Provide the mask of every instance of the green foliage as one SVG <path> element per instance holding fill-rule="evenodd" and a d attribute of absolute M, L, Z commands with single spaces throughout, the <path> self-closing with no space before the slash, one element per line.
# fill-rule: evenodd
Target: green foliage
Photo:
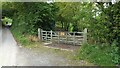
<path fill-rule="evenodd" d="M 59 10 L 57 14 L 57 21 L 62 24 L 62 27 L 63 29 L 68 31 L 71 28 L 70 23 L 74 24 L 73 25 L 73 31 L 81 31 L 85 28 L 88 28 L 88 31 L 89 35 L 95 42 L 100 43 L 109 43 L 111 44 L 113 40 L 117 40 L 118 43 L 120 39 L 119 37 L 120 37 L 119 25 L 120 25 L 119 21 L 120 21 L 119 15 L 120 9 L 120 5 L 119 7 L 120 2 L 113 4 L 110 3 L 112 2 L 104 3 L 99 3 L 101 2 L 95 3 L 91 3 L 85 2 L 81 3 L 77 2 L 68 2 L 66 3 L 55 3 L 59 8 Z M 105 7 L 104 4 L 106 4 L 106 8 L 103 7 Z"/>
<path fill-rule="evenodd" d="M 59 8 L 59 10 L 57 14 L 56 13 L 57 17 L 57 21 L 60 21 L 58 22 L 62 24 L 62 28 L 67 31 L 70 29 L 68 28 L 72 26 L 68 26 L 71 24 L 69 23 L 75 24 L 77 23 L 75 23 L 77 19 L 76 18 L 75 16 L 80 14 L 79 13 L 81 3 L 77 2 L 65 2 L 67 3 L 62 2 L 60 3 L 55 3 Z"/>
<path fill-rule="evenodd" d="M 102 42 L 106 43 L 110 43 L 110 44 L 115 40 L 117 40 L 118 43 L 120 39 L 119 38 L 119 30 L 120 24 L 119 26 L 120 22 L 119 24 L 120 18 L 117 17 L 120 16 L 119 13 L 120 9 L 118 8 L 120 8 L 119 3 L 120 5 L 120 2 L 113 4 L 110 3 L 112 2 L 108 3 L 105 4 L 110 5 L 106 8 L 102 8 L 104 7 L 103 4 L 105 3 L 100 4 L 102 3 L 98 4 L 99 7 L 98 8 L 102 10 L 97 10 L 98 13 L 98 11 L 101 12 L 97 17 L 96 15 L 95 21 L 92 21 L 94 22 L 90 25 L 94 25 L 89 27 L 91 32 L 90 33 L 94 38 L 97 42 L 104 43 Z"/>
<path fill-rule="evenodd" d="M 22 45 L 25 46 L 31 44 L 31 43 L 26 36 L 26 34 L 24 34 L 25 29 L 23 29 L 27 26 L 23 26 L 19 27 L 18 25 L 14 24 L 12 26 L 16 26 L 18 28 L 12 27 L 11 27 L 11 31 L 16 40 L 17 43 Z"/>
<path fill-rule="evenodd" d="M 68 20 L 70 21 L 70 20 L 74 21 L 73 20 L 75 21 L 71 23 L 74 23 L 74 27 L 75 25 L 74 29 L 78 31 L 82 30 L 87 27 L 88 28 L 88 32 L 90 37 L 89 39 L 91 40 L 90 38 L 94 38 L 92 39 L 94 40 L 98 43 L 109 43 L 111 44 L 113 40 L 117 40 L 118 43 L 120 39 L 119 37 L 120 33 L 119 35 L 119 20 L 120 18 L 118 17 L 119 15 L 119 4 L 120 2 L 113 4 L 107 3 L 105 4 L 109 4 L 110 5 L 106 7 L 108 8 L 104 8 L 103 4 L 105 3 L 99 4 L 96 5 L 95 3 L 83 3 L 79 5 L 78 5 L 80 9 L 80 11 L 75 11 L 79 13 L 78 14 L 76 13 L 74 17 L 73 15 L 73 19 Z M 70 12 L 69 10 L 68 14 Z M 74 9 L 73 11 L 75 12 Z"/>
<path fill-rule="evenodd" d="M 8 2 L 4 2 L 3 5 L 2 4 L 4 10 L 6 10 L 8 11 L 6 11 L 2 13 L 6 16 L 11 16 L 13 18 L 14 22 L 13 21 L 14 26 L 11 26 L 15 29 L 16 29 L 22 26 L 24 26 L 23 30 L 25 29 L 26 30 L 22 32 L 25 32 L 31 34 L 37 34 L 37 29 L 40 28 L 47 30 L 49 30 L 54 29 L 55 19 L 55 14 L 57 10 L 57 9 L 52 2 L 51 4 L 50 4 L 42 2 L 36 3 L 38 2 L 16 2 L 12 3 Z M 14 11 L 12 10 L 16 11 L 14 12 L 9 11 L 11 10 Z M 11 9 L 9 10 L 7 10 L 7 9 Z"/>
<path fill-rule="evenodd" d="M 105 12 L 108 17 L 109 18 L 107 18 L 109 23 L 108 23 L 107 27 L 109 28 L 109 33 L 108 31 L 109 35 L 107 37 L 107 39 L 110 43 L 114 41 L 115 39 L 118 43 L 120 39 L 120 28 L 119 30 L 120 24 L 120 5 L 119 7 L 120 2 L 117 3 L 112 5 L 107 9 L 106 8 L 106 12 Z M 119 44 L 120 46 L 120 43 Z"/>
<path fill-rule="evenodd" d="M 31 42 L 23 35 L 19 32 L 15 31 L 17 30 L 12 30 L 13 35 L 16 39 L 17 43 L 25 46 L 30 44 Z M 18 31 L 19 31 L 19 30 L 18 29 Z"/>
<path fill-rule="evenodd" d="M 94 3 L 87 3 L 85 2 L 81 3 L 77 2 L 57 3 L 53 3 L 49 4 L 41 2 L 42 3 L 30 2 L 16 2 L 12 3 L 8 2 L 4 2 L 2 6 L 4 10 L 8 10 L 2 13 L 6 16 L 10 17 L 9 16 L 13 17 L 15 26 L 12 27 L 14 28 L 24 26 L 25 26 L 24 29 L 28 29 L 22 32 L 24 32 L 32 34 L 37 34 L 37 28 L 39 28 L 39 27 L 45 30 L 49 30 L 54 29 L 55 22 L 61 23 L 62 28 L 67 31 L 69 30 L 76 31 L 81 31 L 85 28 L 88 28 L 88 32 L 90 37 L 93 38 L 94 41 L 101 43 L 112 43 L 113 40 L 117 40 L 118 43 L 120 39 L 119 36 L 119 20 L 120 22 L 119 13 L 119 4 L 120 2 L 114 4 L 106 3 L 110 5 L 106 8 L 102 8 L 104 7 L 103 4 L 105 3 L 97 3 L 97 5 Z M 70 24 L 70 22 L 73 26 L 71 28 Z M 60 24 L 56 25 L 59 26 Z M 96 15 L 97 14 L 99 15 Z"/>
<path fill-rule="evenodd" d="M 90 44 L 92 40 L 93 42 L 94 40 L 93 45 L 89 45 L 89 44 L 82 46 L 80 52 L 79 56 L 83 59 L 83 58 L 88 59 L 92 62 L 97 64 L 100 65 L 111 65 L 118 64 L 119 62 L 119 55 L 118 51 L 120 48 L 120 42 L 119 44 L 120 38 L 120 28 L 119 30 L 120 24 L 120 5 L 119 7 L 120 2 L 113 4 L 111 2 L 105 3 L 101 2 L 95 3 L 82 2 L 84 3 L 76 2 L 70 2 L 54 3 L 50 3 L 50 4 L 42 2 L 36 3 L 38 2 L 6 2 L 2 3 L 3 12 L 2 12 L 4 16 L 6 16 L 12 18 L 13 18 L 13 25 L 11 29 L 13 30 L 13 33 L 15 33 L 16 37 L 20 39 L 21 43 L 28 43 L 24 37 L 25 34 L 31 34 L 36 35 L 37 33 L 37 29 L 40 28 L 44 29 L 45 30 L 49 30 L 54 29 L 55 23 L 56 21 L 57 23 L 57 25 L 56 26 L 60 28 L 58 29 L 61 29 L 60 26 L 62 26 L 62 29 L 66 30 L 67 31 L 83 31 L 84 28 L 88 28 L 88 40 L 90 40 Z M 108 43 L 104 45 L 99 45 L 104 43 Z M 106 8 L 104 8 L 104 4 L 106 4 Z M 19 37 L 18 35 L 22 35 L 22 36 Z M 116 40 L 116 42 L 112 42 L 115 40 Z"/>
<path fill-rule="evenodd" d="M 118 59 L 119 61 L 120 57 L 118 53 L 118 47 L 117 47 L 115 42 L 113 42 L 113 43 L 110 47 L 110 44 L 108 47 L 108 44 L 104 44 L 100 45 L 96 44 L 97 45 L 92 45 L 88 44 L 82 45 L 79 51 L 78 57 L 80 58 L 78 59 L 83 59 L 91 62 L 97 65 L 101 65 L 105 66 L 103 65 L 107 66 L 110 65 L 108 66 L 118 64 L 119 63 Z"/>
<path fill-rule="evenodd" d="M 116 64 L 119 64 L 120 58 L 119 51 L 119 47 L 115 46 L 118 44 L 116 41 L 114 41 L 111 46 L 111 56 L 113 57 L 112 62 Z"/>
<path fill-rule="evenodd" d="M 73 32 L 73 25 L 74 24 L 70 23 L 69 28 L 69 32 Z"/>
<path fill-rule="evenodd" d="M 91 29 L 95 29 L 97 27 L 96 24 L 97 23 L 99 22 L 94 20 L 97 20 L 93 17 L 96 15 L 96 11 L 98 11 L 96 8 L 95 3 L 91 3 L 83 2 L 84 3 L 76 2 L 69 2 L 67 3 L 56 3 L 59 8 L 59 12 L 57 14 L 58 18 L 57 16 L 58 20 L 56 21 L 60 21 L 61 25 L 62 23 L 62 29 L 64 26 L 64 30 L 70 30 L 68 29 L 72 26 L 69 26 L 71 22 L 73 25 L 73 31 L 81 31 L 85 28 L 89 28 L 90 31 L 94 31 Z M 94 24 L 95 28 L 93 26 Z M 93 30 L 96 31 L 98 30 Z"/>

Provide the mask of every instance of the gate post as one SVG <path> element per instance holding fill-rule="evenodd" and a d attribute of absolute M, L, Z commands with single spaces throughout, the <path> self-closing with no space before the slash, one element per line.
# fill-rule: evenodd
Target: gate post
<path fill-rule="evenodd" d="M 58 32 L 58 45 L 60 42 L 60 32 Z"/>
<path fill-rule="evenodd" d="M 52 29 L 51 31 L 51 43 L 52 41 Z"/>
<path fill-rule="evenodd" d="M 73 45 L 76 45 L 75 40 L 75 32 L 73 32 Z"/>
<path fill-rule="evenodd" d="M 42 29 L 40 28 L 38 28 L 38 38 L 41 42 L 42 40 Z"/>
<path fill-rule="evenodd" d="M 38 37 L 40 41 L 41 39 L 40 35 L 41 36 L 40 34 L 41 32 L 40 33 L 40 28 L 38 28 Z"/>
<path fill-rule="evenodd" d="M 83 43 L 87 43 L 87 28 L 85 28 L 83 34 Z"/>

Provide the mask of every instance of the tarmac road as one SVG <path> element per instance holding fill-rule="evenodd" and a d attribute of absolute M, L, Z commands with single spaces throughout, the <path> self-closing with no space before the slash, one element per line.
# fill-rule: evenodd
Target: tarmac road
<path fill-rule="evenodd" d="M 0 28 L 0 34 L 1 34 L 0 37 L 1 38 L 2 38 L 2 44 L 0 46 L 0 65 L 5 66 L 10 66 L 15 65 L 16 61 L 16 57 L 17 49 L 16 43 L 10 31 L 8 30 L 10 29 L 5 28 L 1 30 Z M 1 32 L 2 32 L 3 33 L 1 33 Z M 2 37 L 1 37 L 1 36 L 2 36 Z"/>

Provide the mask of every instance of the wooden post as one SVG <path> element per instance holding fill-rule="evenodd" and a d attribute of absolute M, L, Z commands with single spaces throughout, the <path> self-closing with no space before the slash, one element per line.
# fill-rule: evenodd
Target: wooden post
<path fill-rule="evenodd" d="M 60 42 L 60 32 L 58 32 L 58 45 Z"/>
<path fill-rule="evenodd" d="M 75 32 L 73 32 L 73 45 L 75 45 Z"/>
<path fill-rule="evenodd" d="M 42 42 L 43 40 L 43 32 L 42 31 L 44 30 L 40 29 L 41 39 Z"/>
<path fill-rule="evenodd" d="M 65 37 L 66 35 L 66 39 L 65 44 L 69 43 L 67 42 L 68 36 L 68 32 L 66 32 Z"/>
<path fill-rule="evenodd" d="M 38 37 L 40 41 L 40 28 L 38 28 Z"/>
<path fill-rule="evenodd" d="M 83 39 L 83 43 L 87 43 L 87 28 L 85 28 L 84 30 L 83 37 L 84 35 Z"/>
<path fill-rule="evenodd" d="M 51 43 L 52 41 L 52 29 L 51 31 Z"/>
<path fill-rule="evenodd" d="M 42 29 L 40 28 L 38 28 L 38 38 L 41 42 L 42 40 Z"/>
<path fill-rule="evenodd" d="M 48 32 L 46 30 L 46 36 L 45 40 L 47 41 L 47 34 Z"/>

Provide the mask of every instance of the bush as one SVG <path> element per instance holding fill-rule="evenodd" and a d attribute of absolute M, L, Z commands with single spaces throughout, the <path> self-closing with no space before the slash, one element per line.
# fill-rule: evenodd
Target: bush
<path fill-rule="evenodd" d="M 97 65 L 106 65 L 104 66 L 109 65 L 111 65 L 109 66 L 114 65 L 119 63 L 119 58 L 120 60 L 119 56 L 120 57 L 118 54 L 118 48 L 115 44 L 117 43 L 113 42 L 114 43 L 110 46 L 107 45 L 109 44 L 105 44 L 99 45 L 98 44 L 94 45 L 86 44 L 82 45 L 79 51 L 78 56 L 79 59 L 83 59 L 88 61 Z"/>
<path fill-rule="evenodd" d="M 111 46 L 111 56 L 113 57 L 112 62 L 116 64 L 119 64 L 120 62 L 119 63 L 120 60 L 119 49 L 120 48 L 115 45 L 119 44 L 115 41 L 114 41 Z"/>

